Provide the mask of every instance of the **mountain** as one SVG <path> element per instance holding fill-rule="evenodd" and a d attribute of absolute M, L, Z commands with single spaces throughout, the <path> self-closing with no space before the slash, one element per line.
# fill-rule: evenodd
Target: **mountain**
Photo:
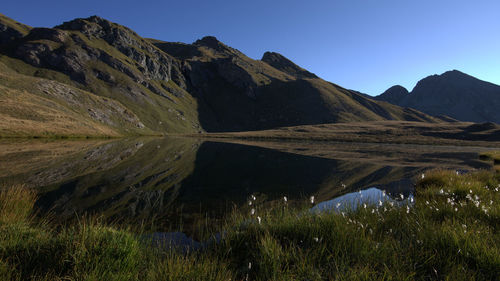
<path fill-rule="evenodd" d="M 374 99 L 384 101 L 386 101 L 393 104 L 398 104 L 405 98 L 409 95 L 409 93 L 407 89 L 399 85 L 395 85 L 390 88 L 380 95 L 374 98 Z"/>
<path fill-rule="evenodd" d="M 0 135 L 126 135 L 216 131 L 238 131 L 266 129 L 285 126 L 341 122 L 386 120 L 441 121 L 420 112 L 369 99 L 362 95 L 321 79 L 279 54 L 266 52 L 261 60 L 255 60 L 209 36 L 190 44 L 170 42 L 143 38 L 130 29 L 96 16 L 71 20 L 53 28 L 30 28 L 2 15 L 0 34 L 0 86 L 12 95 L 1 95 L 0 115 L 9 121 L 0 124 Z M 18 124 L 15 129 L 8 124 Z"/>
<path fill-rule="evenodd" d="M 382 94 L 374 98 L 376 99 L 389 102 L 404 107 L 410 107 L 434 116 L 442 115 L 446 115 L 461 121 L 482 122 L 493 122 L 500 123 L 500 86 L 476 78 L 456 70 L 452 70 L 442 74 L 429 76 L 419 81 L 413 90 L 409 93 L 403 88 L 399 86 L 392 87 Z"/>

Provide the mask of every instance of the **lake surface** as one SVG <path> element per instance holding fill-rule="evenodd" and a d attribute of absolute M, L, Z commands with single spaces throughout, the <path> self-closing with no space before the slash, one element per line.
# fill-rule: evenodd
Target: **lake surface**
<path fill-rule="evenodd" d="M 36 205 L 42 213 L 49 212 L 59 220 L 71 219 L 84 214 L 98 215 L 110 221 L 136 223 L 154 221 L 156 231 L 175 231 L 181 226 L 185 232 L 201 221 L 208 222 L 222 218 L 235 208 L 248 207 L 248 200 L 253 194 L 261 204 L 287 198 L 289 202 L 304 202 L 314 195 L 317 209 L 335 205 L 343 201 L 353 200 L 357 194 L 378 194 L 382 192 L 397 201 L 402 193 L 405 199 L 413 195 L 413 181 L 428 169 L 443 168 L 464 171 L 475 169 L 490 168 L 490 164 L 479 160 L 478 153 L 492 148 L 468 147 L 367 144 L 347 143 L 231 142 L 222 143 L 191 138 L 140 138 L 136 139 L 85 141 L 36 141 L 30 140 L 0 141 L 0 185 L 24 184 L 40 191 L 40 198 Z"/>

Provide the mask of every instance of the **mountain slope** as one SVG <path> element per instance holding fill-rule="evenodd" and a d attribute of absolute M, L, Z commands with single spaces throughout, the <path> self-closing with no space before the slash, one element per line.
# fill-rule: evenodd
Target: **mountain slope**
<path fill-rule="evenodd" d="M 392 88 L 385 93 L 376 97 L 375 99 L 388 101 L 397 105 L 406 107 L 410 107 L 432 115 L 446 115 L 462 121 L 483 122 L 493 122 L 500 123 L 500 86 L 476 78 L 456 70 L 452 70 L 439 75 L 433 75 L 425 78 L 419 81 L 411 93 L 399 95 L 396 99 L 393 95 L 387 94 Z"/>
<path fill-rule="evenodd" d="M 112 124 L 99 121 L 100 125 L 119 134 L 153 134 L 210 131 L 239 131 L 265 129 L 286 126 L 339 122 L 389 120 L 440 121 L 416 111 L 368 99 L 362 95 L 325 81 L 295 64 L 280 54 L 267 52 L 261 60 L 253 60 L 239 51 L 220 42 L 214 37 L 205 37 L 191 44 L 165 42 L 152 39 L 144 39 L 128 28 L 95 16 L 83 19 L 76 19 L 52 28 L 31 28 L 1 16 L 0 21 L 6 28 L 2 36 L 17 30 L 18 34 L 0 44 L 0 61 L 3 65 L 5 77 L 20 75 L 55 81 L 73 89 L 80 89 L 87 95 L 98 96 L 124 108 L 137 119 L 134 125 L 116 122 Z M 78 104 L 80 108 L 88 107 L 86 111 L 78 111 L 83 120 L 92 119 L 92 106 Z M 65 102 L 54 96 L 47 97 L 55 102 Z M 8 87 L 16 90 L 16 83 L 10 83 Z M 28 93 L 41 96 L 36 90 L 32 92 Z M 4 82 L 0 81 L 0 85 L 8 86 Z"/>
<path fill-rule="evenodd" d="M 153 133 L 146 129 L 137 116 L 121 104 L 113 100 L 98 96 L 66 84 L 51 80 L 18 74 L 8 68 L 0 62 L 0 136 L 115 136 L 145 133 Z"/>
<path fill-rule="evenodd" d="M 249 58 L 239 51 L 225 45 L 213 37 L 206 37 L 191 44 L 164 42 L 156 40 L 151 40 L 156 46 L 180 60 L 184 66 L 183 71 L 187 81 L 188 91 L 196 95 L 201 106 L 211 113 L 213 127 L 204 121 L 205 114 L 200 113 L 201 121 L 209 131 L 228 131 L 265 129 L 283 126 L 356 121 L 391 120 L 407 120 L 434 121 L 435 119 L 420 113 L 368 99 L 361 95 L 325 81 L 296 65 L 282 55 L 275 53 L 266 53 L 260 61 Z"/>
<path fill-rule="evenodd" d="M 2 61 L 9 67 L 22 74 L 55 80 L 119 102 L 138 117 L 145 127 L 155 132 L 172 132 L 195 131 L 200 129 L 196 108 L 196 100 L 182 88 L 183 79 L 175 59 L 164 53 L 129 29 L 94 16 L 86 19 L 76 19 L 51 29 L 45 28 L 34 28 L 24 37 L 4 45 L 2 49 Z"/>

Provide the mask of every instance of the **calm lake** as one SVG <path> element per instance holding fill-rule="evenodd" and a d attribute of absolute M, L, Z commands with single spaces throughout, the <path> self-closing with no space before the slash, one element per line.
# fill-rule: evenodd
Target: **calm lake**
<path fill-rule="evenodd" d="M 117 222 L 136 223 L 153 222 L 156 231 L 190 231 L 191 226 L 203 221 L 208 222 L 222 218 L 235 208 L 248 207 L 249 199 L 253 194 L 261 204 L 286 198 L 290 203 L 307 201 L 313 195 L 318 209 L 345 200 L 352 200 L 361 194 L 377 194 L 384 192 L 396 201 L 403 194 L 405 199 L 413 194 L 413 181 L 427 170 L 433 168 L 453 169 L 459 171 L 490 168 L 490 164 L 479 160 L 478 153 L 492 148 L 439 146 L 368 144 L 350 143 L 227 142 L 223 143 L 190 138 L 141 138 L 137 139 L 75 141 L 0 140 L 0 185 L 5 186 L 21 184 L 36 188 L 41 193 L 37 206 L 41 213 L 50 212 L 55 219 L 62 221 L 87 214 L 100 216 L 106 220 Z"/>

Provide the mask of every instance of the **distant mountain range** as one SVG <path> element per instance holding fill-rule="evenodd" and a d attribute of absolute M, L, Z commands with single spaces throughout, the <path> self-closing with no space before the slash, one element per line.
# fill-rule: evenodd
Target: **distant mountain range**
<path fill-rule="evenodd" d="M 482 122 L 493 122 L 500 123 L 500 86 L 476 78 L 456 70 L 452 70 L 439 75 L 433 75 L 420 80 L 411 92 L 399 85 L 390 88 L 380 95 L 375 97 L 374 100 L 384 101 L 404 107 L 410 107 L 434 116 L 445 115 L 461 121 Z"/>
<path fill-rule="evenodd" d="M 278 53 L 266 52 L 260 60 L 255 60 L 209 36 L 190 44 L 168 42 L 143 38 L 130 29 L 96 16 L 69 21 L 53 28 L 33 28 L 0 15 L 0 135 L 123 135 L 257 130 L 286 126 L 355 121 L 402 120 L 437 122 L 443 121 L 410 108 L 404 108 L 368 98 L 361 94 L 323 80 Z"/>

